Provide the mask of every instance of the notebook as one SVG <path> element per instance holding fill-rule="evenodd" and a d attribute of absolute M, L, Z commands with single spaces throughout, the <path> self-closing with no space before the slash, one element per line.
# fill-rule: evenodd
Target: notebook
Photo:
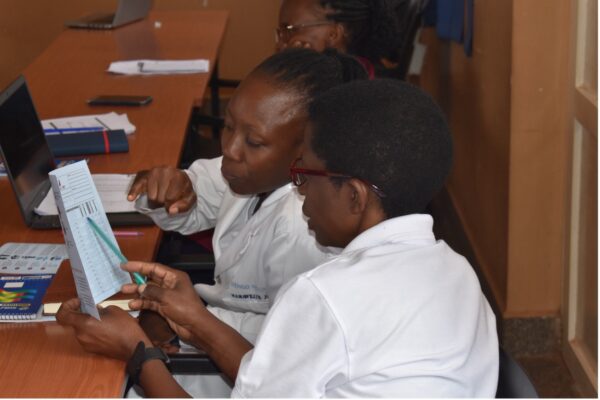
<path fill-rule="evenodd" d="M 129 307 L 129 303 L 130 299 L 122 299 L 118 300 L 105 300 L 98 305 L 103 308 L 111 306 L 115 306 L 125 311 L 131 312 L 131 309 Z M 47 303 L 43 305 L 43 315 L 48 316 L 52 316 L 56 315 L 62 303 Z"/>
<path fill-rule="evenodd" d="M 93 14 L 82 18 L 78 20 L 66 21 L 65 25 L 72 28 L 97 29 L 113 29 L 126 24 L 145 18 L 152 6 L 152 0 L 120 0 L 116 12 L 109 14 Z"/>
<path fill-rule="evenodd" d="M 60 223 L 57 215 L 38 215 L 35 211 L 44 200 L 50 191 L 50 184 L 48 173 L 55 168 L 54 157 L 49 147 L 24 77 L 20 76 L 0 94 L 0 161 L 4 161 L 4 165 L 24 220 L 28 227 L 36 229 L 43 229 L 60 228 Z M 152 220 L 145 215 L 135 212 L 113 212 L 108 215 L 110 223 L 114 225 L 147 225 L 152 224 Z M 122 195 L 125 201 L 126 192 Z"/>
<path fill-rule="evenodd" d="M 32 320 L 37 318 L 41 315 L 42 307 L 42 301 L 47 289 L 52 281 L 54 275 L 22 275 L 18 276 L 10 275 L 5 276 L 0 276 L 0 320 Z"/>

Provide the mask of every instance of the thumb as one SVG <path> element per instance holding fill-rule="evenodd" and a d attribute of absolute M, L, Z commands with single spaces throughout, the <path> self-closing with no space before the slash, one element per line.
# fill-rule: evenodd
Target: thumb
<path fill-rule="evenodd" d="M 173 215 L 176 214 L 186 212 L 191 209 L 192 205 L 194 204 L 193 200 L 188 197 L 184 198 L 176 201 L 170 205 L 168 210 L 169 214 Z"/>

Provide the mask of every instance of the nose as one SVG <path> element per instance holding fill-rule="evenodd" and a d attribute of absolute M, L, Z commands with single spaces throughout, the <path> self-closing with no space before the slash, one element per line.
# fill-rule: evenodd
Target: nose
<path fill-rule="evenodd" d="M 221 136 L 221 145 L 223 156 L 234 161 L 241 161 L 243 153 L 242 150 L 242 140 L 241 135 L 235 132 L 225 133 L 225 130 Z"/>

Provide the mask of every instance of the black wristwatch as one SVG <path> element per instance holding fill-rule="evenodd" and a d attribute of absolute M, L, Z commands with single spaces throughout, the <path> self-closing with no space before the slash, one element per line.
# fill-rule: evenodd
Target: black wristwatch
<path fill-rule="evenodd" d="M 139 377 L 144 363 L 149 360 L 158 359 L 164 362 L 167 367 L 169 366 L 169 359 L 162 349 L 154 347 L 146 348 L 144 342 L 140 341 L 137 345 L 132 356 L 128 361 L 126 369 L 129 376 L 134 384 L 139 384 Z"/>

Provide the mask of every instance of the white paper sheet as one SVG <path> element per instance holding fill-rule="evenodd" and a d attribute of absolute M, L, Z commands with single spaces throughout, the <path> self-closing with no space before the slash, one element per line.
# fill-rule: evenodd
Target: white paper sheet
<path fill-rule="evenodd" d="M 21 275 L 40 274 L 56 274 L 57 271 L 62 261 L 68 258 L 65 245 L 59 244 L 18 243 L 6 243 L 0 247 L 0 274 L 17 274 Z"/>
<path fill-rule="evenodd" d="M 108 72 L 119 74 L 132 75 L 154 75 L 177 74 L 205 73 L 209 72 L 209 60 L 201 59 L 194 59 L 190 60 L 140 60 L 120 61 L 111 63 L 108 69 Z"/>
<path fill-rule="evenodd" d="M 62 129 L 85 128 L 102 127 L 111 130 L 123 129 L 127 135 L 135 132 L 136 128 L 129 120 L 126 114 L 118 114 L 115 112 L 110 112 L 112 113 L 90 115 L 63 117 L 64 118 L 47 119 L 42 121 L 42 125 L 45 130 L 52 129 Z M 64 134 L 77 133 L 77 131 L 72 131 L 70 132 L 64 132 Z M 46 133 L 47 135 L 51 135 L 53 133 Z M 53 134 L 60 134 L 59 131 Z"/>
<path fill-rule="evenodd" d="M 121 285 L 132 282 L 129 274 L 121 269 L 119 259 L 101 239 L 95 233 L 87 220 L 90 217 L 108 237 L 111 242 L 118 248 L 118 244 L 113 234 L 86 162 L 79 162 L 50 172 L 49 175 L 59 212 L 60 219 L 78 295 L 82 305 L 82 311 L 100 319 L 96 304 L 120 291 Z"/>
<path fill-rule="evenodd" d="M 135 175 L 131 174 L 94 174 L 92 177 L 98 192 L 105 212 L 112 213 L 135 212 L 135 203 L 127 200 L 127 195 L 131 182 Z M 39 215 L 57 215 L 58 213 L 52 189 L 50 190 L 39 206 L 34 209 L 35 213 Z"/>

